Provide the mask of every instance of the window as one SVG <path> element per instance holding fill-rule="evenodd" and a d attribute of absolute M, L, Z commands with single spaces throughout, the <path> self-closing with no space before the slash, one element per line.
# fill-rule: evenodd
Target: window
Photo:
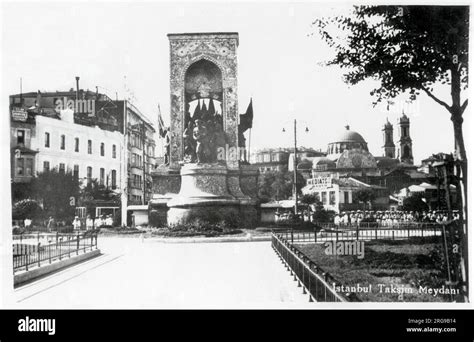
<path fill-rule="evenodd" d="M 59 166 L 59 171 L 60 173 L 64 173 L 65 171 L 65 165 L 64 163 L 60 163 Z"/>
<path fill-rule="evenodd" d="M 17 161 L 17 165 L 16 172 L 17 176 L 24 176 L 24 158 L 18 158 Z"/>
<path fill-rule="evenodd" d="M 17 145 L 24 145 L 25 143 L 25 130 L 17 130 Z"/>
<path fill-rule="evenodd" d="M 75 140 L 75 152 L 79 152 L 79 138 L 76 137 Z"/>
<path fill-rule="evenodd" d="M 112 189 L 116 189 L 116 170 L 112 170 L 111 175 L 111 179 L 112 177 L 111 181 Z"/>
<path fill-rule="evenodd" d="M 349 193 L 348 191 L 344 191 L 344 203 L 350 203 L 349 200 Z"/>
<path fill-rule="evenodd" d="M 266 162 L 270 162 L 270 154 L 264 154 L 263 161 Z"/>
<path fill-rule="evenodd" d="M 88 166 L 87 169 L 87 181 L 89 184 L 92 178 L 92 167 Z"/>
<path fill-rule="evenodd" d="M 88 154 L 92 154 L 92 141 L 90 140 L 88 140 Z"/>
<path fill-rule="evenodd" d="M 330 191 L 329 194 L 329 204 L 331 205 L 335 205 L 336 202 L 335 191 Z"/>
<path fill-rule="evenodd" d="M 32 176 L 33 174 L 33 160 L 32 158 L 28 158 L 25 160 L 26 164 L 26 173 L 25 171 L 26 176 Z"/>
<path fill-rule="evenodd" d="M 105 147 L 104 143 L 101 143 L 100 148 L 100 155 L 103 156 L 105 155 Z"/>
<path fill-rule="evenodd" d="M 402 127 L 402 137 L 407 137 L 408 135 L 408 131 L 407 127 Z"/>
<path fill-rule="evenodd" d="M 50 147 L 50 133 L 46 132 L 45 135 L 45 147 L 48 148 Z"/>
<path fill-rule="evenodd" d="M 65 135 L 61 135 L 60 140 L 60 148 L 61 150 L 65 150 Z"/>
<path fill-rule="evenodd" d="M 116 156 L 116 145 L 114 145 L 116 144 L 112 145 L 112 158 L 114 158 L 115 160 Z"/>
<path fill-rule="evenodd" d="M 31 158 L 20 158 L 16 159 L 16 175 L 19 176 L 32 176 L 33 174 L 33 159 Z"/>
<path fill-rule="evenodd" d="M 43 164 L 43 171 L 49 171 L 50 169 L 50 165 L 49 161 L 44 161 Z"/>
<path fill-rule="evenodd" d="M 100 185 L 104 185 L 105 171 L 105 169 L 104 168 L 100 168 L 100 179 L 99 181 Z"/>
<path fill-rule="evenodd" d="M 327 204 L 327 192 L 321 192 L 321 200 L 324 206 L 325 205 Z"/>
<path fill-rule="evenodd" d="M 320 202 L 321 201 L 320 197 L 320 193 L 318 192 L 315 193 L 316 202 Z"/>
<path fill-rule="evenodd" d="M 80 178 L 79 177 L 79 165 L 74 165 L 73 174 L 76 179 Z"/>

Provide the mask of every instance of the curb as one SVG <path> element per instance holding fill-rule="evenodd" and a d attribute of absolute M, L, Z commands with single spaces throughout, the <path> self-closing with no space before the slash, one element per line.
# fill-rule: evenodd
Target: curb
<path fill-rule="evenodd" d="M 32 270 L 17 274 L 14 275 L 14 287 L 16 287 L 23 284 L 34 280 L 40 277 L 50 274 L 68 267 L 73 265 L 100 255 L 101 253 L 99 249 L 95 249 L 97 250 L 90 251 L 83 254 L 66 259 L 33 269 Z"/>

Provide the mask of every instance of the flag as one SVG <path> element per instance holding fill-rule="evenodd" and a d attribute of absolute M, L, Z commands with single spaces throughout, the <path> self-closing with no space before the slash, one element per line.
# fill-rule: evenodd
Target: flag
<path fill-rule="evenodd" d="M 161 137 L 165 137 L 165 135 L 166 135 L 164 122 L 162 118 L 161 113 L 160 107 L 158 104 L 158 112 L 159 110 L 158 117 L 159 134 Z"/>
<path fill-rule="evenodd" d="M 195 108 L 192 119 L 194 121 L 198 119 L 201 119 L 201 113 L 200 104 L 200 100 L 197 100 L 198 102 Z"/>
<path fill-rule="evenodd" d="M 252 99 L 251 99 L 245 114 L 241 114 L 240 117 L 240 123 L 239 125 L 242 132 L 245 132 L 247 129 L 252 128 L 253 122 L 253 106 Z"/>
<path fill-rule="evenodd" d="M 213 117 L 216 113 L 216 111 L 213 100 L 211 98 L 209 102 L 209 107 L 208 111 L 209 115 Z"/>

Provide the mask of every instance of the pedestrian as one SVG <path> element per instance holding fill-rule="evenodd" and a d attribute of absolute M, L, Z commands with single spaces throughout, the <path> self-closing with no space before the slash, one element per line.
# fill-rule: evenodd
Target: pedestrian
<path fill-rule="evenodd" d="M 47 225 L 48 231 L 51 232 L 53 228 L 56 228 L 56 223 L 53 217 L 51 216 L 50 215 Z"/>
<path fill-rule="evenodd" d="M 24 222 L 24 226 L 26 230 L 29 230 L 31 228 L 32 220 L 28 218 L 25 218 Z"/>
<path fill-rule="evenodd" d="M 86 229 L 89 230 L 93 230 L 94 228 L 94 222 L 89 214 L 88 216 L 87 214 L 86 223 Z"/>
<path fill-rule="evenodd" d="M 111 214 L 109 214 L 105 220 L 105 225 L 110 228 L 113 226 L 113 219 Z"/>
<path fill-rule="evenodd" d="M 81 222 L 78 216 L 75 216 L 75 217 L 73 221 L 73 226 L 74 230 L 80 230 L 81 228 Z"/>
<path fill-rule="evenodd" d="M 102 225 L 102 221 L 100 217 L 96 217 L 94 221 L 94 227 L 95 229 L 99 229 Z"/>

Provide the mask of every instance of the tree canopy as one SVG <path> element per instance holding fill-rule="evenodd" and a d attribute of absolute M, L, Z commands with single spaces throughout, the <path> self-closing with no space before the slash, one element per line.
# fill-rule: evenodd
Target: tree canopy
<path fill-rule="evenodd" d="M 346 83 L 353 85 L 369 78 L 379 80 L 379 87 L 372 90 L 370 94 L 375 97 L 374 104 L 386 99 L 394 98 L 403 93 L 408 93 L 412 99 L 423 92 L 449 112 L 454 125 L 456 146 L 459 158 L 465 161 L 466 155 L 462 133 L 462 116 L 468 104 L 468 99 L 461 100 L 462 90 L 467 89 L 468 75 L 469 6 L 354 6 L 352 13 L 328 18 L 318 18 L 313 23 L 321 36 L 335 51 L 334 57 L 325 64 L 330 65 L 338 65 L 348 71 L 343 75 Z M 451 92 L 451 103 L 434 93 L 434 84 L 449 84 Z"/>
<path fill-rule="evenodd" d="M 79 192 L 80 188 L 78 179 L 74 176 L 72 172 L 62 172 L 55 170 L 51 170 L 40 173 L 36 178 L 33 178 L 31 186 L 34 197 L 42 201 L 44 210 L 46 214 L 59 218 L 69 218 L 74 216 L 75 206 L 79 196 Z"/>
<path fill-rule="evenodd" d="M 264 173 L 259 179 L 258 190 L 259 197 L 264 201 L 277 200 L 282 200 L 287 199 L 291 197 L 293 193 L 293 183 L 294 179 L 293 172 L 288 172 L 275 171 L 271 172 Z M 299 194 L 301 192 L 301 188 L 305 185 L 305 181 L 303 177 L 300 173 L 297 173 L 297 190 Z"/>

